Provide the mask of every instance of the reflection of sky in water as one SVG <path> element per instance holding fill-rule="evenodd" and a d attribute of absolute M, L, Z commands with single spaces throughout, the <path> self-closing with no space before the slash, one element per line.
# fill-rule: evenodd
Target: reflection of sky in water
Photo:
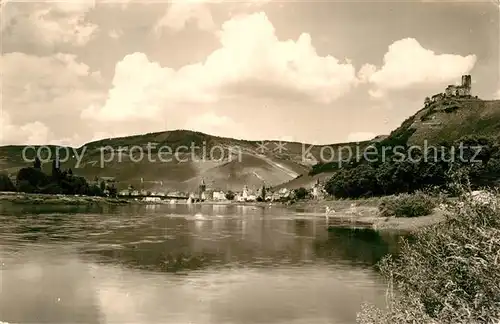
<path fill-rule="evenodd" d="M 348 323 L 363 300 L 376 301 L 383 291 L 372 288 L 373 280 L 369 273 L 341 267 L 334 268 L 310 267 L 267 270 L 263 269 L 226 269 L 215 272 L 205 271 L 197 272 L 186 277 L 128 269 L 117 266 L 84 262 L 76 258 L 71 251 L 54 248 L 48 252 L 48 247 L 37 252 L 19 254 L 16 260 L 10 260 L 2 274 L 3 284 L 0 296 L 1 313 L 4 321 L 15 322 L 41 322 L 60 323 L 64 322 L 111 323 L 261 323 L 268 320 L 274 323 Z"/>
<path fill-rule="evenodd" d="M 342 231 L 328 233 L 322 221 L 296 221 L 286 217 L 286 213 L 252 208 L 248 206 L 179 206 L 160 205 L 153 209 L 118 210 L 112 214 L 65 215 L 61 217 L 52 215 L 27 218 L 0 217 L 0 242 L 2 266 L 0 300 L 0 321 L 50 323 L 191 323 L 195 324 L 228 323 L 352 323 L 362 301 L 383 301 L 384 287 L 369 266 L 387 250 L 386 243 L 372 234 L 353 235 Z M 167 271 L 161 266 L 168 259 L 186 274 L 180 275 Z M 194 219 L 200 213 L 204 219 Z"/>

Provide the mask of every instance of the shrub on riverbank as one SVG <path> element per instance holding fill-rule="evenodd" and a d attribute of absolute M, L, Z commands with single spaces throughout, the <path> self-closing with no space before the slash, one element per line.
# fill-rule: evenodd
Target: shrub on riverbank
<path fill-rule="evenodd" d="M 0 191 L 16 191 L 16 187 L 15 186 L 10 179 L 7 174 L 3 173 L 0 173 Z"/>
<path fill-rule="evenodd" d="M 436 206 L 436 199 L 422 192 L 417 192 L 413 194 L 402 194 L 395 196 L 381 198 L 378 208 L 381 216 L 386 217 L 417 217 L 431 214 Z"/>
<path fill-rule="evenodd" d="M 462 195 L 458 202 L 449 207 L 445 222 L 426 228 L 414 234 L 412 242 L 404 241 L 398 259 L 390 256 L 383 259 L 378 266 L 382 274 L 389 281 L 388 307 L 384 310 L 365 305 L 358 316 L 358 323 L 367 324 L 414 323 L 498 323 L 500 319 L 500 210 L 496 202 L 489 204 L 476 204 L 470 195 Z M 398 293 L 392 293 L 393 288 Z"/>
<path fill-rule="evenodd" d="M 309 196 L 309 192 L 304 187 L 300 187 L 300 188 L 294 190 L 294 192 L 295 198 L 299 200 L 308 198 Z"/>

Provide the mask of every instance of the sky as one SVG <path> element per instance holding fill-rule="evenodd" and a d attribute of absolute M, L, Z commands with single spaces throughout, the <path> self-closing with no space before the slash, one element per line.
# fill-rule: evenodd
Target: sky
<path fill-rule="evenodd" d="M 364 140 L 388 133 L 421 108 L 426 97 L 443 91 L 448 84 L 458 84 L 463 74 L 472 74 L 472 94 L 484 99 L 500 99 L 500 37 L 499 6 L 496 0 L 463 2 L 439 0 L 385 1 L 280 1 L 266 0 L 226 1 L 180 0 L 173 2 L 153 0 L 70 0 L 58 2 L 1 0 L 1 85 L 0 144 L 48 144 L 78 146 L 97 139 L 178 129 L 189 129 L 220 136 L 252 140 L 282 140 L 321 144 Z"/>

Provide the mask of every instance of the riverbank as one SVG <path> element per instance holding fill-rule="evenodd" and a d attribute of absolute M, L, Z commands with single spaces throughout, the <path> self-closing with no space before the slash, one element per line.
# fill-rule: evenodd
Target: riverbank
<path fill-rule="evenodd" d="M 379 199 L 374 198 L 360 200 L 346 200 L 314 202 L 305 202 L 293 206 L 296 210 L 299 205 L 301 209 L 314 211 L 310 212 L 299 212 L 295 214 L 299 217 L 321 217 L 327 219 L 329 227 L 360 228 L 367 228 L 380 231 L 412 232 L 421 228 L 442 222 L 446 219 L 443 210 L 436 208 L 430 215 L 415 217 L 385 217 L 381 215 L 378 207 Z M 327 208 L 331 211 L 326 213 Z"/>
<path fill-rule="evenodd" d="M 258 202 L 208 201 L 196 203 L 193 205 L 207 205 L 246 206 L 265 209 L 274 208 L 283 208 L 290 211 L 292 215 L 298 219 L 311 218 L 326 218 L 330 227 L 357 228 L 368 228 L 379 231 L 391 231 L 408 232 L 443 221 L 444 217 L 443 211 L 436 209 L 431 215 L 409 218 L 381 217 L 378 207 L 379 198 L 366 198 L 368 199 L 344 200 L 323 200 L 319 201 L 309 200 L 299 201 L 291 205 L 282 203 Z M 159 203 L 127 199 L 89 196 L 56 195 L 36 194 L 10 192 L 0 192 L 0 204 L 4 201 L 16 204 L 47 205 L 117 205 L 138 204 L 142 205 L 159 204 L 169 204 L 168 200 Z M 330 210 L 327 217 L 326 209 Z"/>
<path fill-rule="evenodd" d="M 421 228 L 442 222 L 446 219 L 443 210 L 436 208 L 430 215 L 415 217 L 387 217 L 381 216 L 378 206 L 381 198 L 367 198 L 352 200 L 347 199 L 331 200 L 305 200 L 296 202 L 292 205 L 288 205 L 284 203 L 252 202 L 243 203 L 235 202 L 204 202 L 199 204 L 212 205 L 227 205 L 250 206 L 266 209 L 271 208 L 284 208 L 288 210 L 298 219 L 303 219 L 318 218 L 327 219 L 329 227 L 334 228 L 365 228 L 379 231 L 412 232 Z M 327 216 L 326 210 L 330 211 Z"/>
<path fill-rule="evenodd" d="M 98 205 L 102 204 L 119 205 L 129 204 L 129 201 L 122 199 L 104 197 L 92 196 L 55 195 L 22 193 L 13 192 L 0 192 L 0 203 L 4 202 L 9 202 L 15 204 L 48 205 Z"/>

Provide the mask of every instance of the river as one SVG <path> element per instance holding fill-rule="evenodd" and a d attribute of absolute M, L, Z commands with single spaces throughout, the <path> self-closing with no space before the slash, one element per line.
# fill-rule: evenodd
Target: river
<path fill-rule="evenodd" d="M 56 206 L 26 206 L 3 204 L 0 208 L 0 321 L 11 323 L 82 323 L 251 324 L 260 323 L 287 324 L 354 323 L 361 304 L 367 302 L 380 306 L 384 305 L 386 286 L 372 266 L 384 255 L 397 250 L 396 237 L 382 236 L 372 231 L 328 230 L 323 218 L 296 220 L 290 210 L 277 207 L 189 205 L 137 205 L 94 207 Z"/>

